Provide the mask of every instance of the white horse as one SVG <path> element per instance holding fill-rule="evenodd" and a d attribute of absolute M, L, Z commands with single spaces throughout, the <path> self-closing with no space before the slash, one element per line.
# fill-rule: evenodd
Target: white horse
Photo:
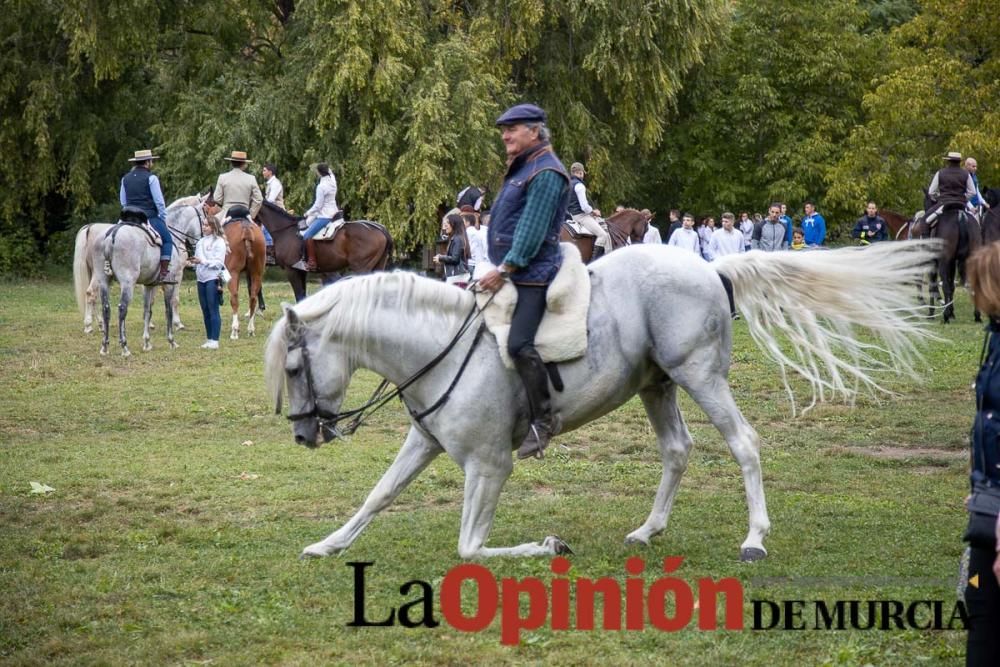
<path fill-rule="evenodd" d="M 153 298 L 159 277 L 160 247 L 153 245 L 145 229 L 134 225 L 122 225 L 116 229 L 112 226 L 92 242 L 90 262 L 92 277 L 102 301 L 102 355 L 108 354 L 110 309 L 110 279 L 112 275 L 121 285 L 121 294 L 118 309 L 119 340 L 123 356 L 131 356 L 127 345 L 125 323 L 135 284 L 144 285 L 143 351 L 151 351 L 150 332 Z M 176 293 L 188 254 L 183 242 L 175 243 L 173 254 L 168 268 L 170 284 L 163 284 L 166 316 L 167 339 L 171 348 L 178 347 L 173 335 L 173 311 L 177 302 Z M 200 205 L 185 205 L 168 211 L 167 226 L 178 231 L 182 238 L 195 241 L 201 237 L 201 223 L 204 213 Z M 85 282 L 78 276 L 75 280 L 79 302 L 80 297 L 79 286 Z"/>
<path fill-rule="evenodd" d="M 738 409 L 727 382 L 732 340 L 730 309 L 719 273 L 734 282 L 736 303 L 758 345 L 784 369 L 789 366 L 809 379 L 815 396 L 836 395 L 851 399 L 860 388 L 879 390 L 878 372 L 915 374 L 920 355 L 915 343 L 933 337 L 917 314 L 910 287 L 934 254 L 934 246 L 919 241 L 810 253 L 750 253 L 726 256 L 714 264 L 669 246 L 634 245 L 615 252 L 588 266 L 593 277 L 587 355 L 558 366 L 566 390 L 553 393 L 553 408 L 566 432 L 604 415 L 639 393 L 655 432 L 664 471 L 647 520 L 626 536 L 626 542 L 646 544 L 666 527 L 680 478 L 685 471 L 692 440 L 677 405 L 677 387 L 685 389 L 722 434 L 742 471 L 749 508 L 749 531 L 740 548 L 743 561 L 766 557 L 763 540 L 769 529 L 759 458 L 759 437 Z M 358 367 L 372 370 L 399 386 L 444 349 L 474 306 L 473 294 L 432 280 L 400 272 L 360 277 L 335 283 L 285 311 L 272 330 L 265 351 L 265 378 L 279 412 L 286 387 L 295 442 L 311 447 L 338 435 L 335 425 L 350 378 Z M 486 547 L 502 486 L 513 470 L 512 454 L 528 431 L 529 407 L 518 375 L 503 365 L 492 335 L 475 336 L 473 325 L 436 367 L 406 386 L 401 395 L 411 415 L 411 427 L 400 452 L 359 510 L 346 524 L 321 541 L 306 547 L 302 556 L 326 556 L 347 549 L 364 529 L 439 453 L 446 452 L 464 470 L 465 486 L 458 550 L 461 557 L 554 555 L 569 548 L 556 536 L 511 547 Z M 853 335 L 854 325 L 869 329 L 880 343 L 861 343 Z M 863 306 L 855 297 L 866 294 Z"/>
<path fill-rule="evenodd" d="M 76 236 L 73 267 L 74 271 L 74 285 L 77 302 L 84 320 L 84 333 L 93 333 L 93 310 L 99 291 L 98 281 L 91 262 L 94 245 L 103 239 L 108 230 L 112 227 L 112 223 L 92 223 L 81 227 Z M 208 194 L 183 197 L 170 204 L 167 208 L 167 224 L 171 231 L 175 246 L 186 255 L 185 240 L 194 244 L 201 235 L 200 218 L 203 214 L 199 212 Z M 179 314 L 179 285 L 184 273 L 178 275 L 178 289 L 174 290 L 172 308 L 174 329 L 185 329 Z M 99 325 L 103 326 L 103 322 L 99 320 Z"/>

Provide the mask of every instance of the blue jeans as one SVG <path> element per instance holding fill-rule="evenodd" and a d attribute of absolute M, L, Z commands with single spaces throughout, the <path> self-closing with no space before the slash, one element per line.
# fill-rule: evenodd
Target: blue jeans
<path fill-rule="evenodd" d="M 198 282 L 198 295 L 206 331 L 207 339 L 218 341 L 220 336 L 221 324 L 220 306 L 221 296 L 219 289 L 220 284 L 218 278 L 204 282 Z"/>
<path fill-rule="evenodd" d="M 303 234 L 303 239 L 307 240 L 312 238 L 322 230 L 325 226 L 331 222 L 332 218 L 316 218 Z"/>
<path fill-rule="evenodd" d="M 266 246 L 273 246 L 273 239 L 270 234 L 267 228 L 263 224 L 259 224 L 262 231 Z"/>
<path fill-rule="evenodd" d="M 152 216 L 147 218 L 151 225 L 160 235 L 162 239 L 161 254 L 160 259 L 171 260 L 173 249 L 173 238 L 164 220 L 157 216 Z"/>

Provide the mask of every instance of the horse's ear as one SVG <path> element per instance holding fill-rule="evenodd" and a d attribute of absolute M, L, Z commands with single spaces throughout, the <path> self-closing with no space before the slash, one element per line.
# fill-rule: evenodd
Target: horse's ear
<path fill-rule="evenodd" d="M 304 332 L 304 326 L 301 320 L 292 307 L 287 304 L 282 304 L 286 321 L 287 338 L 290 344 L 300 342 Z"/>

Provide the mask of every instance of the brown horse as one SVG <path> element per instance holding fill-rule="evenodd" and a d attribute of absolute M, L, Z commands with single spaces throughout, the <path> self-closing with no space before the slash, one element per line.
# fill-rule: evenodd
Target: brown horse
<path fill-rule="evenodd" d="M 878 209 L 878 215 L 884 219 L 889 229 L 889 235 L 891 239 L 898 240 L 905 240 L 909 238 L 909 232 L 912 219 L 890 209 Z"/>
<path fill-rule="evenodd" d="M 642 244 L 652 214 L 634 209 L 623 209 L 604 220 L 612 242 L 612 251 L 630 244 Z M 560 239 L 564 241 L 574 243 L 580 251 L 581 257 L 585 263 L 591 262 L 596 237 L 590 234 L 578 232 L 566 222 L 561 230 Z"/>
<path fill-rule="evenodd" d="M 260 227 L 249 220 L 249 210 L 238 211 L 233 208 L 229 209 L 230 219 L 222 228 L 229 248 L 225 262 L 230 278 L 228 285 L 232 312 L 231 339 L 236 341 L 239 337 L 240 324 L 238 315 L 240 273 L 247 273 L 250 287 L 247 332 L 249 336 L 255 335 L 255 316 L 257 312 L 258 296 L 261 287 L 266 258 L 264 237 Z"/>
<path fill-rule="evenodd" d="M 331 241 L 316 241 L 316 255 L 318 270 L 326 283 L 327 275 L 346 270 L 356 273 L 364 273 L 386 269 L 391 258 L 393 247 L 393 241 L 387 229 L 378 223 L 367 221 L 353 221 L 343 225 Z M 284 269 L 297 301 L 306 297 L 307 272 L 302 268 L 302 262 L 304 243 L 298 232 L 299 219 L 272 203 L 265 201 L 258 212 L 256 220 L 265 226 L 273 238 L 276 264 Z"/>

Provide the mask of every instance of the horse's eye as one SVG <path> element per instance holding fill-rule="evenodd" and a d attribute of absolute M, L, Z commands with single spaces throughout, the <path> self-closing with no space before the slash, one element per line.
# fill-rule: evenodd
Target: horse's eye
<path fill-rule="evenodd" d="M 290 377 L 295 378 L 300 372 L 302 367 L 296 366 L 294 367 L 286 368 L 286 374 Z"/>

